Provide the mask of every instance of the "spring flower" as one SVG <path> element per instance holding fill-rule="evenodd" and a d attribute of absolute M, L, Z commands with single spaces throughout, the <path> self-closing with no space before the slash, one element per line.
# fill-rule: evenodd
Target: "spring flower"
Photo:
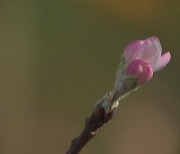
<path fill-rule="evenodd" d="M 137 81 L 139 85 L 143 84 L 147 82 L 151 79 L 153 75 L 153 71 L 150 65 L 146 62 L 140 59 L 139 59 L 132 61 L 128 66 L 125 73 L 126 73 L 126 75 L 133 77 L 137 79 L 139 80 Z"/>
<path fill-rule="evenodd" d="M 124 51 L 123 56 L 125 63 L 124 70 L 125 68 L 125 75 L 137 79 L 138 84 L 140 85 L 148 82 L 152 77 L 154 72 L 158 71 L 165 67 L 169 62 L 171 58 L 171 56 L 170 52 L 165 52 L 167 53 L 162 54 L 162 48 L 159 39 L 156 37 L 150 37 L 144 40 L 138 40 L 131 43 L 126 47 Z"/>

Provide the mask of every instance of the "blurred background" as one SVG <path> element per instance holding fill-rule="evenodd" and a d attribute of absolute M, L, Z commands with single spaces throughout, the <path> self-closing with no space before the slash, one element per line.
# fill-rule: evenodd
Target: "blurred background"
<path fill-rule="evenodd" d="M 0 3 L 0 154 L 64 154 L 70 144 L 71 139 L 78 135 L 84 126 L 84 118 L 90 114 L 95 105 L 96 101 L 108 91 L 113 88 L 116 70 L 123 50 L 131 41 L 142 39 L 155 35 L 159 37 L 164 51 L 170 50 L 173 58 L 166 68 L 155 74 L 152 80 L 146 85 L 138 90 L 122 101 L 113 120 L 109 122 L 95 138 L 89 142 L 81 153 L 88 154 L 179 154 L 180 152 L 180 84 L 180 47 L 179 43 L 180 33 L 180 2 L 177 0 L 110 0 L 76 0 L 72 1 L 62 0 L 28 0 L 24 1 L 20 0 L 1 0 Z"/>

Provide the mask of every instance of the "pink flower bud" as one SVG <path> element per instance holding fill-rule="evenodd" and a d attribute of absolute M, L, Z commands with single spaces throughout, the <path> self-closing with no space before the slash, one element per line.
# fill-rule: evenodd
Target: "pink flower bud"
<path fill-rule="evenodd" d="M 150 37 L 144 40 L 138 40 L 131 43 L 126 47 L 124 51 L 123 56 L 124 57 L 126 66 L 136 59 L 140 59 L 146 62 L 150 65 L 153 70 L 153 72 L 155 72 L 165 67 L 169 62 L 171 58 L 171 56 L 170 52 L 166 52 L 166 53 L 162 55 L 162 48 L 159 39 L 156 37 Z"/>
<path fill-rule="evenodd" d="M 141 85 L 146 83 L 151 79 L 153 75 L 153 71 L 150 65 L 146 62 L 140 59 L 138 59 L 133 61 L 127 66 L 127 67 L 125 71 L 125 75 L 133 78 L 137 79 L 138 86 L 139 85 Z"/>

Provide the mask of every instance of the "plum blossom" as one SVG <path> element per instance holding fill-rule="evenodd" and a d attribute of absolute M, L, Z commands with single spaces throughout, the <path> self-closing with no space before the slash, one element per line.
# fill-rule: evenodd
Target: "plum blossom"
<path fill-rule="evenodd" d="M 146 62 L 140 59 L 138 59 L 133 61 L 128 65 L 128 66 L 125 73 L 126 73 L 126 75 L 133 77 L 138 79 L 138 81 L 137 81 L 139 85 L 143 84 L 147 82 L 151 79 L 153 75 L 153 71 L 150 65 Z"/>
<path fill-rule="evenodd" d="M 150 37 L 144 40 L 138 40 L 131 43 L 126 47 L 123 53 L 123 57 L 125 62 L 124 70 L 125 68 L 125 75 L 128 76 L 133 77 L 137 79 L 138 84 L 143 84 L 149 81 L 152 77 L 154 72 L 158 71 L 165 67 L 169 62 L 171 58 L 171 55 L 169 51 L 163 54 L 162 53 L 162 48 L 160 42 L 160 41 L 157 37 L 153 36 L 154 37 Z"/>

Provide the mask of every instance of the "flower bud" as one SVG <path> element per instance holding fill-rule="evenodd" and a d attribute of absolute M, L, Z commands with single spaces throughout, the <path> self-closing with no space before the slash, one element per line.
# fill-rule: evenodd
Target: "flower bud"
<path fill-rule="evenodd" d="M 146 62 L 150 65 L 154 72 L 158 71 L 165 67 L 169 62 L 171 58 L 171 56 L 170 52 L 166 52 L 165 54 L 162 54 L 162 48 L 160 42 L 160 41 L 157 37 L 153 36 L 155 37 L 150 37 L 144 40 L 138 40 L 131 43 L 126 47 L 123 53 L 123 57 L 125 61 L 126 66 L 127 66 L 133 61 L 137 59 L 140 59 Z"/>
<path fill-rule="evenodd" d="M 140 59 L 135 59 L 137 60 L 132 61 L 127 67 L 125 71 L 126 78 L 127 77 L 129 77 L 137 79 L 138 86 L 139 85 L 141 85 L 146 83 L 151 79 L 153 75 L 153 71 L 150 65 L 146 62 Z"/>

